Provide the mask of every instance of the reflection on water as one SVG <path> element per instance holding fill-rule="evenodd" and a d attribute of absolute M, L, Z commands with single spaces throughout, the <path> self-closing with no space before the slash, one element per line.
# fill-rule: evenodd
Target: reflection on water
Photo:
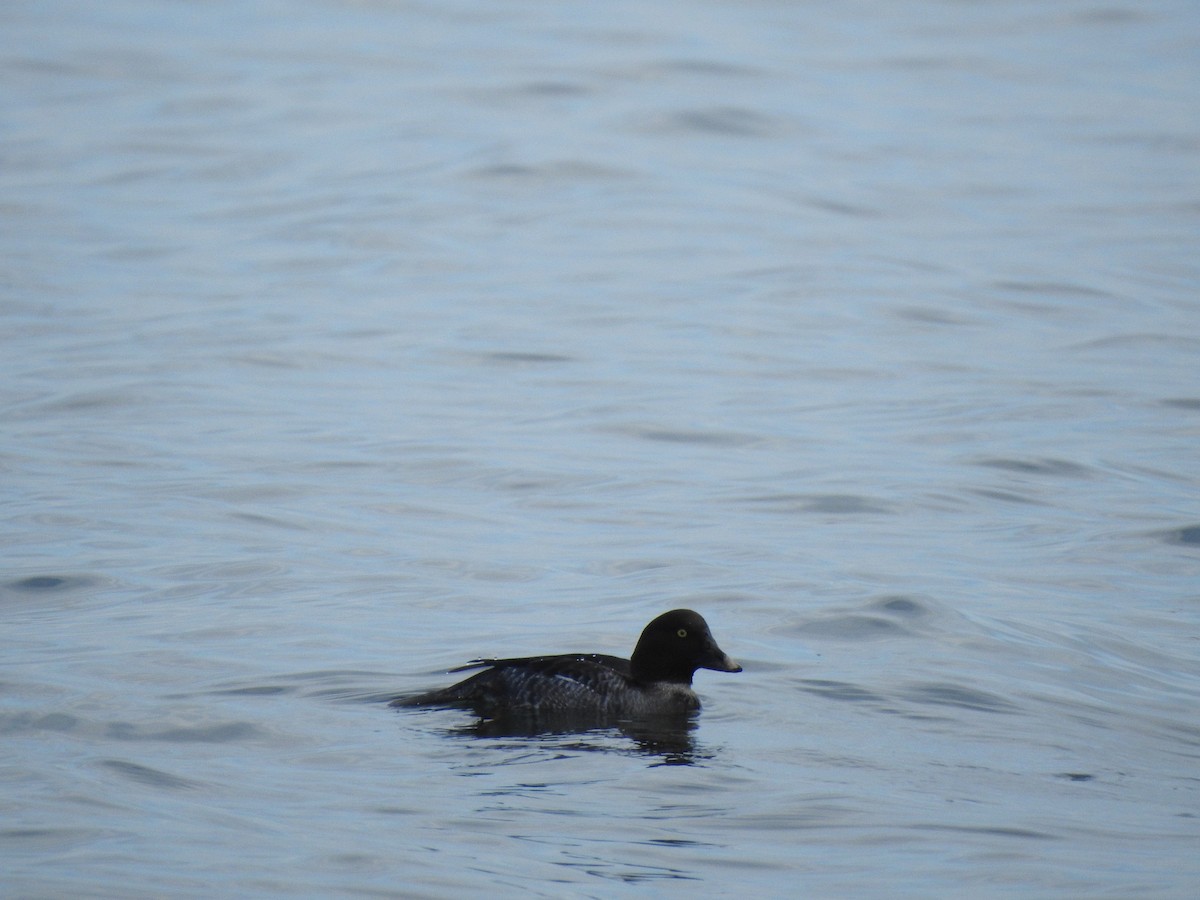
<path fill-rule="evenodd" d="M 649 717 L 644 719 L 617 721 L 598 721 L 595 716 L 581 716 L 568 713 L 517 714 L 495 717 L 477 717 L 475 721 L 447 729 L 444 733 L 450 736 L 484 738 L 529 738 L 529 745 L 572 752 L 629 753 L 629 745 L 613 740 L 619 737 L 633 741 L 635 754 L 653 758 L 656 765 L 690 765 L 709 756 L 697 749 L 695 738 L 698 714 Z M 550 739 L 546 745 L 541 742 Z"/>

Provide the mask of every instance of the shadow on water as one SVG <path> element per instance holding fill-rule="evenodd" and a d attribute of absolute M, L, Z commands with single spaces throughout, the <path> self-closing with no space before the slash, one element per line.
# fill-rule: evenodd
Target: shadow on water
<path fill-rule="evenodd" d="M 632 720 L 609 719 L 568 713 L 512 713 L 500 716 L 480 716 L 468 709 L 472 721 L 439 731 L 446 736 L 463 739 L 510 739 L 526 746 L 565 752 L 623 753 L 653 758 L 653 765 L 694 765 L 712 756 L 697 747 L 694 737 L 698 724 L 696 714 L 648 717 Z M 632 741 L 632 748 L 625 742 Z"/>

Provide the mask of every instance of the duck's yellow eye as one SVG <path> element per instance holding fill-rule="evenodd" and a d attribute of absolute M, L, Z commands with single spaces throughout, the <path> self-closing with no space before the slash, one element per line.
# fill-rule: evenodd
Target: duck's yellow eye
<path fill-rule="evenodd" d="M 677 636 L 680 638 L 686 638 L 688 635 L 687 629 L 681 628 L 677 632 Z"/>

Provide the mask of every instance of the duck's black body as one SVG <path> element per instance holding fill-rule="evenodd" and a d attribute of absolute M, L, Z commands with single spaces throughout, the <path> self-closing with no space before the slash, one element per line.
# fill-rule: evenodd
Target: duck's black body
<path fill-rule="evenodd" d="M 684 713 L 699 709 L 700 702 L 690 685 L 697 668 L 739 673 L 742 669 L 719 648 L 701 615 L 689 610 L 677 610 L 661 615 L 645 627 L 630 660 L 602 654 L 571 654 L 505 659 L 479 659 L 452 672 L 483 668 L 480 672 L 452 686 L 413 697 L 393 701 L 392 705 L 462 706 L 473 709 L 482 716 L 525 714 L 572 715 L 625 718 Z"/>

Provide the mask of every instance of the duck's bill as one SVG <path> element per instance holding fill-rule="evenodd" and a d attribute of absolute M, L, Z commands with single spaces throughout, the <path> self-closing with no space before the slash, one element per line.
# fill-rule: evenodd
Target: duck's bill
<path fill-rule="evenodd" d="M 722 651 L 714 647 L 711 655 L 706 658 L 701 667 L 715 671 L 735 673 L 742 671 L 742 667 Z"/>

